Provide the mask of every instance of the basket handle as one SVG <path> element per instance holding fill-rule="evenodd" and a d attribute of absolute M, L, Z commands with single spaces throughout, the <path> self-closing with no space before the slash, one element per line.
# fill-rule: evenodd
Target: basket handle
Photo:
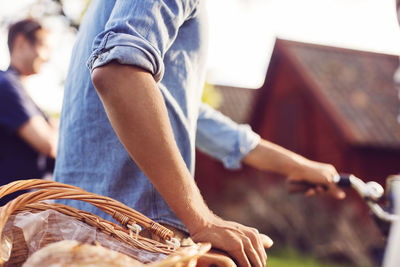
<path fill-rule="evenodd" d="M 0 198 L 6 195 L 20 190 L 37 189 L 42 189 L 42 190 L 26 193 L 18 197 L 1 208 L 0 217 L 0 234 L 4 227 L 6 222 L 11 214 L 16 210 L 23 207 L 28 204 L 34 203 L 40 201 L 54 199 L 71 199 L 85 201 L 95 206 L 101 210 L 113 216 L 121 225 L 125 227 L 129 224 L 139 223 L 140 224 L 164 240 L 171 240 L 174 235 L 172 231 L 161 225 L 153 221 L 141 213 L 114 199 L 89 192 L 74 186 L 52 181 L 37 179 L 30 179 L 28 180 L 19 180 L 0 187 Z"/>

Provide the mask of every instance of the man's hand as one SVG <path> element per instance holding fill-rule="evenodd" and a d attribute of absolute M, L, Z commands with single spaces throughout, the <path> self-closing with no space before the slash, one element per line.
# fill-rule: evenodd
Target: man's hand
<path fill-rule="evenodd" d="M 316 186 L 309 189 L 305 193 L 308 197 L 317 193 L 327 193 L 332 196 L 338 199 L 342 199 L 345 198 L 345 194 L 333 181 L 333 177 L 338 174 L 336 170 L 333 165 L 329 164 L 322 163 L 309 160 L 303 158 L 299 167 L 292 170 L 290 174 L 288 174 L 289 182 L 304 182 L 309 183 Z"/>
<path fill-rule="evenodd" d="M 267 258 L 266 249 L 272 246 L 273 242 L 268 236 L 259 233 L 257 229 L 245 226 L 238 223 L 223 220 L 215 216 L 214 216 L 208 224 L 200 228 L 191 231 L 191 237 L 196 242 L 210 242 L 213 248 L 217 248 L 226 252 L 233 258 L 234 258 L 239 266 L 247 267 L 254 266 L 256 267 L 265 265 Z"/>
<path fill-rule="evenodd" d="M 306 182 L 316 186 L 315 187 L 307 191 L 305 195 L 312 195 L 316 193 L 326 192 L 330 195 L 341 200 L 345 197 L 345 193 L 337 187 L 333 180 L 333 177 L 338 174 L 336 170 L 332 165 L 309 160 L 301 156 L 282 147 L 265 140 L 260 140 L 260 143 L 242 160 L 247 164 L 259 170 L 276 172 L 288 177 L 290 181 L 297 182 Z"/>

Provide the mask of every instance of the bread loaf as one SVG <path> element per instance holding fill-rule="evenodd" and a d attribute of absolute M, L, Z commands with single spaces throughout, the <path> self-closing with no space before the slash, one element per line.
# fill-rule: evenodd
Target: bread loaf
<path fill-rule="evenodd" d="M 52 267 L 84 267 L 94 266 L 99 267 L 124 267 L 128 266 L 137 267 L 141 267 L 145 265 L 138 261 L 118 252 L 105 248 L 99 245 L 92 245 L 86 244 L 73 240 L 65 240 L 59 242 L 53 243 L 37 251 L 30 256 L 24 264 L 23 267 L 45 266 Z"/>

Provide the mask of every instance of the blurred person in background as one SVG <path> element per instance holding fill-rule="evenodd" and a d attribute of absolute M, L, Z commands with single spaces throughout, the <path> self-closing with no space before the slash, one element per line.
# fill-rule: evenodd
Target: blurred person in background
<path fill-rule="evenodd" d="M 207 40 L 204 1 L 175 0 L 167 1 L 91 1 L 81 26 L 73 52 L 66 82 L 63 106 L 61 114 L 60 135 L 55 174 L 57 181 L 77 186 L 89 191 L 116 199 L 137 210 L 157 222 L 169 226 L 176 233 L 181 231 L 197 242 L 210 242 L 213 246 L 228 253 L 241 266 L 264 266 L 267 256 L 264 249 L 272 245 L 271 240 L 255 229 L 219 218 L 206 205 L 194 180 L 195 147 L 218 159 L 229 169 L 239 168 L 244 163 L 261 170 L 280 172 L 294 181 L 305 181 L 328 188 L 328 193 L 338 198 L 343 198 L 344 194 L 332 181 L 337 172 L 332 165 L 315 162 L 262 139 L 246 125 L 239 125 L 201 102 L 206 66 Z M 69 205 L 103 216 L 96 208 L 83 202 L 64 201 Z"/>
<path fill-rule="evenodd" d="M 6 71 L 0 71 L 0 181 L 1 185 L 20 179 L 42 178 L 46 175 L 51 174 L 53 170 L 56 156 L 58 133 L 58 120 L 47 117 L 42 110 L 38 107 L 25 90 L 24 83 L 27 77 L 38 73 L 44 63 L 48 61 L 50 53 L 49 40 L 49 32 L 37 21 L 33 19 L 24 19 L 13 24 L 9 27 L 8 38 L 8 46 L 10 54 L 10 65 Z M 0 205 L 3 205 L 23 192 L 19 192 L 5 197 L 0 200 Z"/>

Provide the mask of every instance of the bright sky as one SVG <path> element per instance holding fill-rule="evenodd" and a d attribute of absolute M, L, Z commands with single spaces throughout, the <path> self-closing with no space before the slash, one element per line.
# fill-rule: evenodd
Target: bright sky
<path fill-rule="evenodd" d="M 214 83 L 253 88 L 258 88 L 263 82 L 274 43 L 276 37 L 298 41 L 311 42 L 328 45 L 400 55 L 400 30 L 397 23 L 393 0 L 208 0 L 210 47 L 208 81 Z M 54 57 L 48 64 L 41 75 L 36 75 L 29 85 L 29 90 L 36 101 L 46 109 L 56 113 L 60 109 L 62 93 L 61 82 L 66 73 L 70 52 L 74 37 L 73 33 L 65 29 L 62 22 L 48 21 L 55 34 L 53 38 L 55 46 Z M 0 0 L 0 20 L 15 18 L 16 14 L 23 14 L 24 6 L 36 0 L 25 0 L 13 1 L 13 5 L 5 5 L 6 0 Z M 6 46 L 5 30 L 0 31 L 0 69 L 4 69 L 8 64 L 8 54 Z M 71 15 L 79 6 L 80 0 L 68 0 Z"/>
<path fill-rule="evenodd" d="M 364 50 L 369 50 L 386 53 L 400 55 L 400 30 L 397 23 L 394 0 L 252 0 L 210 0 L 209 5 L 211 38 L 210 43 L 211 50 L 209 64 L 210 68 L 209 81 L 231 85 L 258 88 L 263 82 L 274 42 L 276 37 L 286 39 Z"/>

